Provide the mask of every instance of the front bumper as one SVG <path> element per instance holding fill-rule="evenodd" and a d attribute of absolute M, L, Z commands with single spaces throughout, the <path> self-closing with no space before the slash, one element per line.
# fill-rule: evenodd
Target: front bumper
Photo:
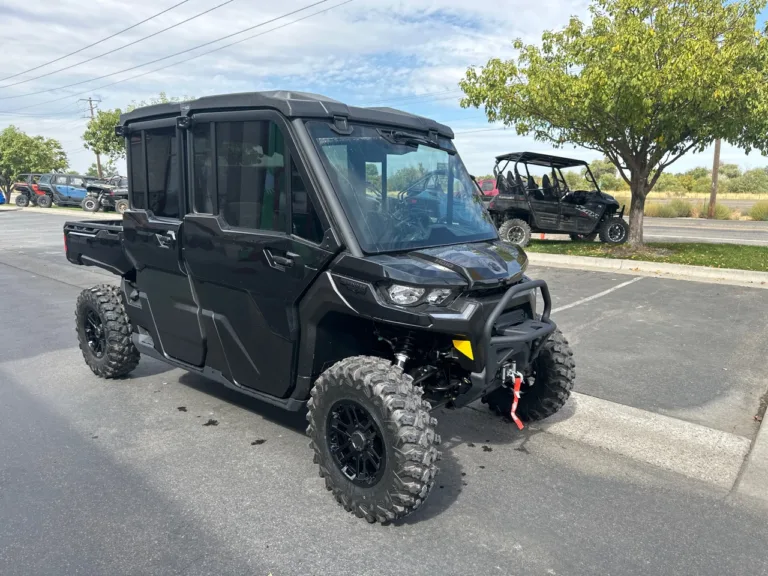
<path fill-rule="evenodd" d="M 521 369 L 535 359 L 541 346 L 549 335 L 556 329 L 555 323 L 550 319 L 551 299 L 546 282 L 541 279 L 513 285 L 495 306 L 485 322 L 481 339 L 478 343 L 485 364 L 482 372 L 471 372 L 470 377 L 472 384 L 470 392 L 461 396 L 454 402 L 456 406 L 463 406 L 489 393 L 503 384 L 499 374 L 502 367 L 509 362 L 515 361 Z M 526 319 L 521 323 L 505 327 L 496 325 L 500 317 L 505 312 L 510 301 L 521 293 L 537 289 L 541 291 L 544 306 L 540 319 Z"/>

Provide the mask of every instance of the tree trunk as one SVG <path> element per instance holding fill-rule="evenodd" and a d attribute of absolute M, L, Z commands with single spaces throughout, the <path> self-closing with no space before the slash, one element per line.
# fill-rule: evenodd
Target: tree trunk
<path fill-rule="evenodd" d="M 628 241 L 631 246 L 636 247 L 642 246 L 643 242 L 643 233 L 644 207 L 647 193 L 646 188 L 645 178 L 637 178 L 633 175 L 631 179 L 630 189 L 631 191 L 631 201 L 629 219 L 629 237 Z"/>

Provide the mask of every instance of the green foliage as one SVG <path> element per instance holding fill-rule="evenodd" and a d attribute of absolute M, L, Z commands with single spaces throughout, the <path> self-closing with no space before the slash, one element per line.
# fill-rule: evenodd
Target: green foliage
<path fill-rule="evenodd" d="M 763 221 L 768 221 L 768 201 L 759 201 L 754 204 L 751 209 L 749 213 L 750 217 L 754 220 Z"/>
<path fill-rule="evenodd" d="M 667 173 L 663 173 L 659 178 L 655 187 L 658 191 L 667 192 L 682 192 L 686 190 L 680 181 L 678 175 Z"/>
<path fill-rule="evenodd" d="M 113 160 L 126 157 L 124 138 L 116 135 L 114 129 L 118 124 L 122 111 L 118 108 L 108 110 L 98 110 L 94 118 L 90 120 L 82 137 L 86 148 Z M 163 103 L 178 102 L 190 99 L 189 97 L 169 97 L 162 91 L 157 98 L 152 98 L 148 101 L 133 102 L 127 106 L 126 111 L 130 112 L 136 108 Z"/>
<path fill-rule="evenodd" d="M 465 96 L 461 106 L 484 107 L 488 120 L 515 127 L 519 135 L 531 134 L 537 139 L 560 147 L 567 142 L 600 151 L 617 166 L 625 166 L 631 176 L 633 196 L 643 200 L 666 168 L 688 150 L 702 150 L 717 137 L 741 147 L 768 149 L 768 84 L 765 80 L 768 58 L 768 40 L 764 32 L 756 32 L 757 17 L 765 5 L 765 0 L 690 0 L 682 3 L 656 0 L 592 0 L 587 23 L 574 16 L 563 30 L 544 32 L 540 44 L 513 43 L 519 55 L 513 60 L 490 59 L 482 69 L 469 68 L 460 84 Z M 631 223 L 630 242 L 636 245 L 642 243 L 642 214 Z"/>
<path fill-rule="evenodd" d="M 650 217 L 660 217 L 662 204 L 658 202 L 649 202 L 645 204 L 644 211 L 644 215 Z"/>
<path fill-rule="evenodd" d="M 546 240 L 540 241 L 533 240 L 525 249 L 529 252 L 541 252 L 585 256 L 628 259 L 642 261 L 663 262 L 721 268 L 728 268 L 768 272 L 768 248 L 759 246 L 749 246 L 730 244 L 692 243 L 651 243 L 637 250 L 627 245 L 613 246 L 597 243 Z"/>
<path fill-rule="evenodd" d="M 107 178 L 118 175 L 118 171 L 114 161 L 108 158 L 102 160 L 102 177 Z M 98 177 L 98 168 L 96 163 L 93 163 L 88 169 L 84 175 Z"/>
<path fill-rule="evenodd" d="M 403 191 L 407 186 L 427 174 L 427 170 L 420 163 L 418 167 L 410 166 L 402 168 L 387 178 L 387 187 L 388 191 Z"/>
<path fill-rule="evenodd" d="M 562 173 L 565 179 L 569 189 L 573 191 L 578 190 L 587 190 L 591 188 L 591 187 L 587 182 L 581 172 L 574 170 L 564 170 Z"/>
<path fill-rule="evenodd" d="M 124 138 L 120 137 L 115 134 L 115 127 L 118 125 L 121 113 L 121 109 L 115 109 L 111 110 L 98 110 L 93 119 L 89 120 L 85 131 L 82 137 L 84 142 L 85 148 L 112 159 L 125 158 L 125 153 Z"/>
<path fill-rule="evenodd" d="M 667 205 L 675 215 L 671 217 L 691 217 L 693 212 L 693 206 L 691 202 L 681 199 L 677 198 L 670 201 Z"/>
<path fill-rule="evenodd" d="M 730 208 L 723 204 L 715 204 L 715 211 L 714 218 L 717 220 L 730 220 L 732 216 L 732 213 Z M 701 206 L 699 210 L 699 218 L 708 218 L 709 203 L 705 201 Z"/>
<path fill-rule="evenodd" d="M 132 101 L 127 107 L 127 112 L 131 112 L 135 109 L 147 106 L 168 103 L 189 101 L 194 98 L 190 96 L 185 96 L 181 97 L 169 96 L 164 92 L 160 92 L 158 97 L 151 98 L 148 100 L 143 100 L 138 102 Z"/>
<path fill-rule="evenodd" d="M 762 169 L 754 169 L 745 172 L 742 176 L 728 180 L 726 188 L 728 193 L 757 193 L 768 192 L 768 174 Z"/>
<path fill-rule="evenodd" d="M 599 185 L 601 190 L 606 191 L 613 191 L 621 189 L 622 184 L 625 184 L 622 179 L 613 174 L 604 174 L 599 180 Z"/>
<path fill-rule="evenodd" d="M 8 195 L 8 191 L 16 176 L 22 173 L 64 171 L 68 166 L 67 157 L 59 141 L 39 136 L 31 137 L 14 126 L 9 126 L 0 133 L 0 187 L 5 187 L 6 199 Z"/>
<path fill-rule="evenodd" d="M 706 178 L 710 177 L 710 172 L 707 168 L 701 167 L 696 167 L 685 172 L 686 175 L 690 175 L 694 180 L 694 181 L 702 178 Z"/>
<path fill-rule="evenodd" d="M 730 179 L 738 178 L 742 175 L 740 167 L 736 164 L 729 164 L 721 163 L 719 167 L 719 176 L 722 177 L 724 176 Z"/>
<path fill-rule="evenodd" d="M 712 187 L 712 179 L 710 175 L 705 175 L 707 176 L 696 178 L 693 182 L 691 191 L 695 193 L 706 194 L 710 194 Z M 721 186 L 718 186 L 719 191 Z"/>

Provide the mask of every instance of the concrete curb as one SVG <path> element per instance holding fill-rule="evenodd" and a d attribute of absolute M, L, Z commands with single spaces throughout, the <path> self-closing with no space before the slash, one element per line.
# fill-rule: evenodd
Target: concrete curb
<path fill-rule="evenodd" d="M 116 219 L 120 219 L 121 215 L 114 212 L 105 213 L 103 212 L 92 213 L 83 211 L 45 208 L 27 207 L 22 208 L 0 205 L 0 212 L 24 212 L 40 214 L 48 214 L 58 216 L 63 216 L 73 220 L 85 220 L 102 219 L 107 220 Z"/>
<path fill-rule="evenodd" d="M 751 451 L 745 463 L 743 471 L 741 476 L 737 482 L 735 489 L 736 494 L 758 499 L 768 503 L 768 425 L 766 425 L 764 420 L 753 443 Z"/>
<path fill-rule="evenodd" d="M 734 486 L 752 443 L 746 438 L 674 418 L 574 392 L 561 412 L 551 418 L 531 427 L 612 452 L 730 490 Z M 755 466 L 755 479 L 763 478 L 768 468 L 768 459 L 756 457 L 766 468 Z M 745 490 L 759 490 L 752 480 L 744 475 L 740 481 Z M 768 432 L 765 436 L 765 450 L 768 458 Z"/>
<path fill-rule="evenodd" d="M 728 281 L 753 284 L 757 287 L 763 287 L 768 288 L 768 272 L 761 272 L 732 269 L 708 268 L 709 267 L 629 260 L 528 252 L 529 263 L 536 265 L 583 269 L 612 270 L 630 274 L 637 273 L 660 276 L 667 275 L 687 279 L 709 281 Z"/>

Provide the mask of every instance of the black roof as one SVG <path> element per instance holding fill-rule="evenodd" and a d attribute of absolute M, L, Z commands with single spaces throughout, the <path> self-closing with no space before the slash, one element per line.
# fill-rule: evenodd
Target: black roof
<path fill-rule="evenodd" d="M 425 132 L 432 130 L 445 137 L 453 138 L 453 131 L 449 127 L 424 117 L 387 107 L 363 107 L 349 106 L 336 100 L 320 95 L 310 93 L 290 91 L 267 91 L 208 96 L 187 102 L 160 104 L 139 108 L 120 116 L 120 125 L 177 116 L 192 115 L 199 112 L 223 111 L 239 109 L 273 109 L 290 118 L 331 118 L 342 115 L 352 121 L 389 125 Z"/>
<path fill-rule="evenodd" d="M 516 152 L 502 155 L 496 157 L 497 163 L 504 161 L 520 162 L 528 164 L 550 167 L 561 168 L 565 168 L 577 166 L 588 165 L 587 161 L 532 152 Z"/>

